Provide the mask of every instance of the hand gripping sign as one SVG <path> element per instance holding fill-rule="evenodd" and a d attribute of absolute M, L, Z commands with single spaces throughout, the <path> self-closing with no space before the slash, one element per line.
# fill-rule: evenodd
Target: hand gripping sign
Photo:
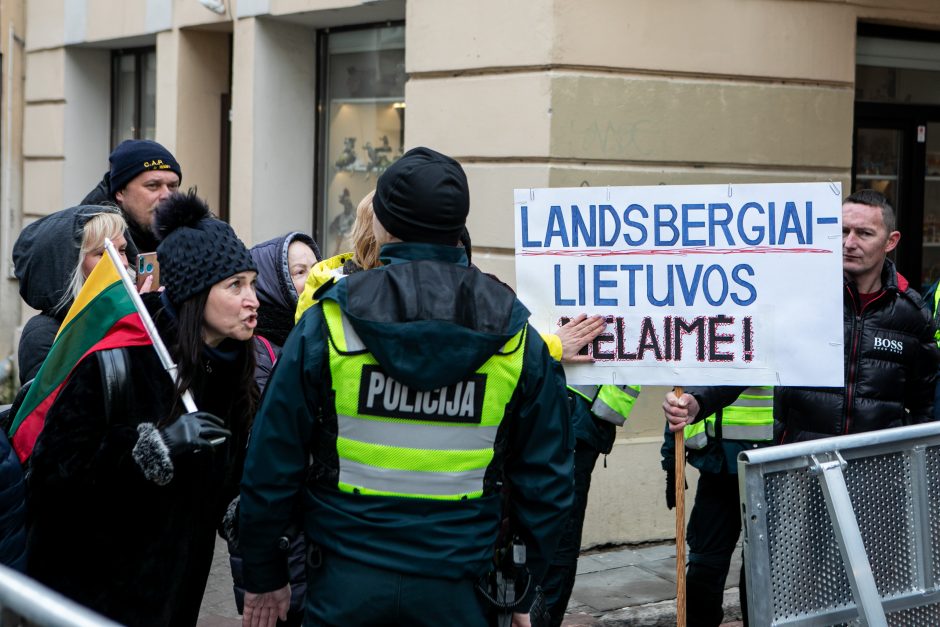
<path fill-rule="evenodd" d="M 585 349 L 594 357 L 594 363 L 565 366 L 570 384 L 722 385 L 843 385 L 843 351 L 841 243 L 841 187 L 832 183 L 533 189 L 515 189 L 516 261 L 518 295 L 532 313 L 531 323 L 539 330 L 550 331 L 582 312 L 607 316 L 607 330 Z"/>

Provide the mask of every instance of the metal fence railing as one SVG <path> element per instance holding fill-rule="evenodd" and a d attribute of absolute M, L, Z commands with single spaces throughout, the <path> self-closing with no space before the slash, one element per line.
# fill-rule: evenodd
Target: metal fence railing
<path fill-rule="evenodd" d="M 117 623 L 105 618 L 53 591 L 32 579 L 10 568 L 0 565 L 0 627 L 120 627 Z"/>
<path fill-rule="evenodd" d="M 744 529 L 744 556 L 750 624 L 774 626 L 861 625 L 940 626 L 940 422 L 810 441 L 744 452 L 739 457 L 739 477 Z"/>

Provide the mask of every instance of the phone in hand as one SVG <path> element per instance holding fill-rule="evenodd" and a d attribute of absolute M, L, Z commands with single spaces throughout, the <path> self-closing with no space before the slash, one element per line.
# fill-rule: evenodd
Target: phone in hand
<path fill-rule="evenodd" d="M 159 286 L 159 266 L 156 252 L 138 253 L 137 262 L 137 268 L 136 283 L 138 290 L 141 288 L 148 276 L 153 276 L 153 281 L 151 285 L 151 290 L 156 290 Z"/>

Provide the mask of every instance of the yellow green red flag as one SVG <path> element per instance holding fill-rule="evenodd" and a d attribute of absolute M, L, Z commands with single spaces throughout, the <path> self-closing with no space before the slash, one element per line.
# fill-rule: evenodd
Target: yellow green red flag
<path fill-rule="evenodd" d="M 105 254 L 92 271 L 65 317 L 49 353 L 27 392 L 24 401 L 19 408 L 9 431 L 10 439 L 21 463 L 30 456 L 45 422 L 46 415 L 77 365 L 86 357 L 96 351 L 119 347 L 148 345 L 152 343 L 133 301 L 122 282 L 121 277 L 109 255 Z"/>

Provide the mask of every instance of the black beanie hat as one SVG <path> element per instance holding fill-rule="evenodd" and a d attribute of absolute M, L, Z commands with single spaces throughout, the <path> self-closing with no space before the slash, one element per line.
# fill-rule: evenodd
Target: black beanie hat
<path fill-rule="evenodd" d="M 161 282 L 165 287 L 166 295 L 174 305 L 180 305 L 191 297 L 204 291 L 226 278 L 243 271 L 258 271 L 248 250 L 229 225 L 213 217 L 204 201 L 196 197 L 194 191 L 186 194 L 176 193 L 165 200 L 156 208 L 154 216 L 154 233 L 161 241 L 157 248 Z"/>
<path fill-rule="evenodd" d="M 109 191 L 112 198 L 132 180 L 144 171 L 157 170 L 173 171 L 182 179 L 180 166 L 171 153 L 159 143 L 149 140 L 124 140 L 109 156 L 110 168 Z"/>
<path fill-rule="evenodd" d="M 374 215 L 390 234 L 404 241 L 434 243 L 455 245 L 464 229 L 469 209 L 469 189 L 465 173 L 459 163 L 453 159 L 428 148 L 420 147 L 410 150 L 386 169 L 378 180 L 373 202 Z"/>

